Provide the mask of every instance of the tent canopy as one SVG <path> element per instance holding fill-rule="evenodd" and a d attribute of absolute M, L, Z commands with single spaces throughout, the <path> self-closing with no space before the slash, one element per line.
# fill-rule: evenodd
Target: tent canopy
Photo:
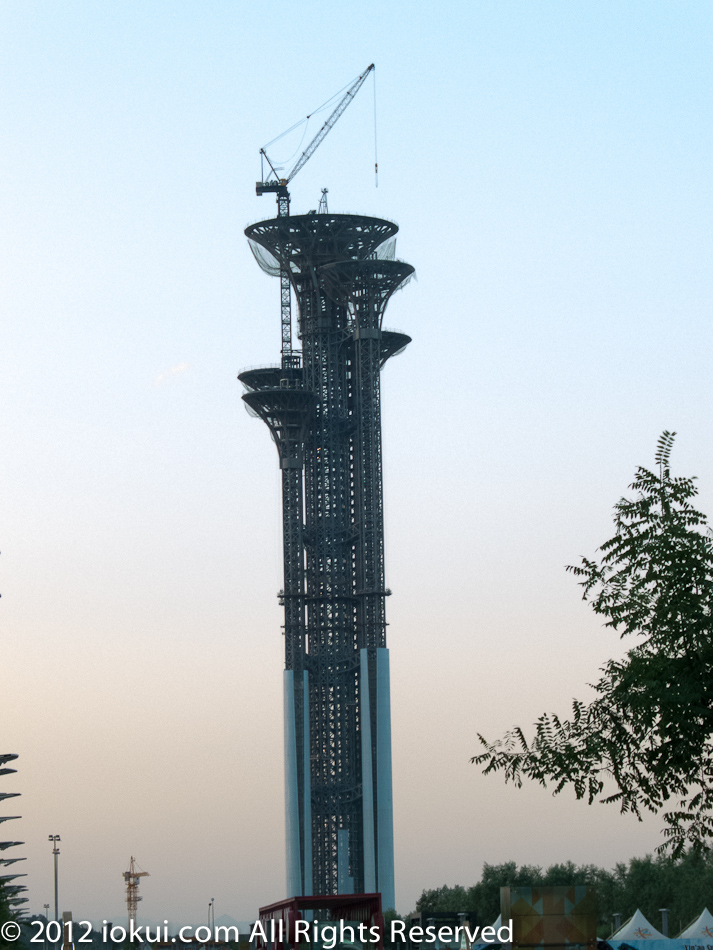
<path fill-rule="evenodd" d="M 713 936 L 713 916 L 706 907 L 699 917 L 678 936 L 684 939 L 694 939 L 709 942 Z"/>
<path fill-rule="evenodd" d="M 635 913 L 609 940 L 618 941 L 665 940 L 664 935 L 651 925 L 638 908 Z"/>
<path fill-rule="evenodd" d="M 488 950 L 492 950 L 494 942 L 490 941 L 487 944 L 480 939 L 472 945 L 472 950 Z M 498 931 L 502 926 L 502 916 L 498 915 L 496 921 L 490 926 L 495 930 L 496 938 Z M 486 929 L 481 927 L 481 934 L 483 929 Z"/>

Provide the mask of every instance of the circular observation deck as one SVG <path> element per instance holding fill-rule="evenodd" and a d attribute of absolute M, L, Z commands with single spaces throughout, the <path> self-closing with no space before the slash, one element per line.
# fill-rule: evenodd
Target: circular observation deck
<path fill-rule="evenodd" d="M 381 334 L 380 359 L 380 366 L 383 367 L 387 360 L 392 357 L 400 354 L 412 340 L 410 336 L 404 333 L 398 331 L 382 329 Z"/>
<path fill-rule="evenodd" d="M 311 214 L 272 218 L 250 225 L 244 232 L 248 238 L 266 249 L 279 260 L 286 257 L 292 272 L 302 273 L 325 264 L 346 260 L 364 260 L 382 244 L 398 232 L 398 226 L 388 220 L 365 216 L 345 214 Z"/>
<path fill-rule="evenodd" d="M 390 296 L 416 271 L 413 266 L 401 261 L 391 260 L 372 260 L 344 260 L 324 265 L 318 269 L 318 276 L 328 295 L 337 303 L 345 304 L 357 294 L 365 292 L 370 300 L 379 299 L 382 312 Z"/>
<path fill-rule="evenodd" d="M 271 366 L 255 367 L 244 370 L 238 374 L 238 378 L 248 392 L 286 388 L 292 390 L 301 388 L 302 382 L 302 370 L 295 368 L 281 368 L 280 366 L 270 365 Z"/>

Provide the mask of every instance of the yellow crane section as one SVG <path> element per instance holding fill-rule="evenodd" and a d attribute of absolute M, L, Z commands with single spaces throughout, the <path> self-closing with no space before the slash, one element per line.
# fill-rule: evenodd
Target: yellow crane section
<path fill-rule="evenodd" d="M 132 924 L 136 922 L 137 904 L 142 899 L 138 892 L 139 884 L 142 877 L 150 876 L 149 873 L 139 869 L 133 856 L 130 857 L 130 867 L 128 871 L 123 872 L 123 877 L 126 884 L 126 902 L 128 911 L 129 931 Z"/>

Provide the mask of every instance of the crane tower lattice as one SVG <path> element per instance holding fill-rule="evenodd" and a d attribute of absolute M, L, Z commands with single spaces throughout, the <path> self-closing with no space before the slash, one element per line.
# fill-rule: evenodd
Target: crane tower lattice
<path fill-rule="evenodd" d="M 129 929 L 131 929 L 132 922 L 135 923 L 137 911 L 137 903 L 143 899 L 138 893 L 140 879 L 149 875 L 149 873 L 139 869 L 134 857 L 131 855 L 129 871 L 123 871 L 123 876 L 126 886 L 126 901 L 128 913 Z"/>

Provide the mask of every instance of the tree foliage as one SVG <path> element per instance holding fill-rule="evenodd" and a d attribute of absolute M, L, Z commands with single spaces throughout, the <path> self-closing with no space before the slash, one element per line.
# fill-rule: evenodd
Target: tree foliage
<path fill-rule="evenodd" d="M 7 900 L 7 894 L 5 888 L 4 883 L 0 882 L 0 925 L 10 920 L 14 920 L 14 916 L 11 912 Z M 0 950 L 6 950 L 10 945 L 3 939 L 2 935 L 0 935 Z"/>
<path fill-rule="evenodd" d="M 544 872 L 539 866 L 525 865 L 518 867 L 514 861 L 496 865 L 484 864 L 480 881 L 468 888 L 458 885 L 451 887 L 445 885 L 439 888 L 423 891 L 416 905 L 416 911 L 431 913 L 447 911 L 476 911 L 480 924 L 486 926 L 492 923 L 500 912 L 500 887 L 507 886 L 594 884 L 599 883 L 599 876 L 604 873 L 592 865 L 578 867 L 571 862 L 553 865 Z"/>
<path fill-rule="evenodd" d="M 4 923 L 8 920 L 13 919 L 8 906 L 6 893 L 4 883 L 0 882 L 0 923 Z"/>
<path fill-rule="evenodd" d="M 484 865 L 480 881 L 468 888 L 461 885 L 424 890 L 416 905 L 418 911 L 434 913 L 446 911 L 476 911 L 480 925 L 491 925 L 500 912 L 500 886 L 515 886 L 592 884 L 597 888 L 600 937 L 608 937 L 611 933 L 614 914 L 621 914 L 624 921 L 639 908 L 655 927 L 660 924 L 660 907 L 669 908 L 670 933 L 677 934 L 696 918 L 706 905 L 710 905 L 713 892 L 713 852 L 702 855 L 691 851 L 674 860 L 662 856 L 633 859 L 627 864 L 619 863 L 610 871 L 591 865 L 578 866 L 569 861 L 553 865 L 544 870 L 538 866 L 518 865 L 513 861 L 497 865 Z"/>
<path fill-rule="evenodd" d="M 584 598 L 620 636 L 637 638 L 622 660 L 610 660 L 602 669 L 591 704 L 574 700 L 571 720 L 545 713 L 536 721 L 534 738 L 529 742 L 519 726 L 492 743 L 478 736 L 486 750 L 472 759 L 487 773 L 501 771 L 519 787 L 525 777 L 553 787 L 555 794 L 570 785 L 579 799 L 619 803 L 622 813 L 663 812 L 665 842 L 661 847 L 676 856 L 690 846 L 697 850 L 710 847 L 713 836 L 713 543 L 706 517 L 690 504 L 697 493 L 695 479 L 671 476 L 670 455 L 675 433 L 664 432 L 657 447 L 655 472 L 640 467 L 631 486 L 636 495 L 615 504 L 615 535 L 601 546 L 599 560 L 583 558 L 580 565 L 567 568 L 580 579 Z"/>

